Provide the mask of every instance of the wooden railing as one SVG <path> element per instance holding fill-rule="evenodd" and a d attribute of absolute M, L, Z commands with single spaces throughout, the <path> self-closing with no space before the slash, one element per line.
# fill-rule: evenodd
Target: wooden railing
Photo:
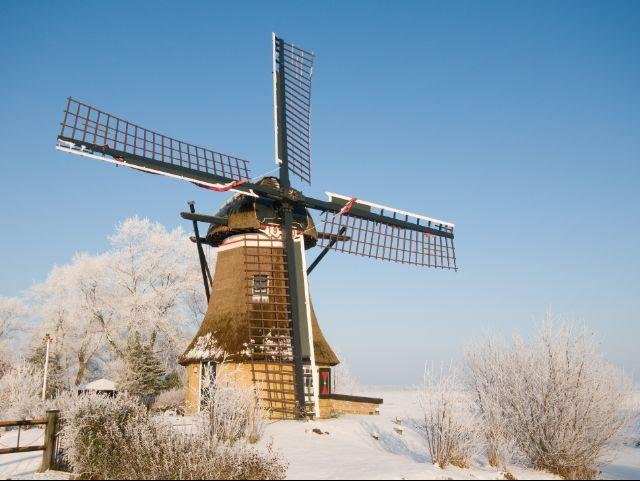
<path fill-rule="evenodd" d="M 14 427 L 18 427 L 17 442 L 15 447 L 10 447 L 0 448 L 0 454 L 20 453 L 38 451 L 43 451 L 43 457 L 41 466 L 39 471 L 42 472 L 49 470 L 54 466 L 55 460 L 56 433 L 58 423 L 59 411 L 55 410 L 50 410 L 46 412 L 46 417 L 37 419 L 27 420 L 22 420 L 0 421 L 0 428 Z M 22 430 L 25 426 L 29 427 L 40 426 L 45 426 L 44 440 L 44 444 L 36 445 L 20 446 L 20 439 Z"/>

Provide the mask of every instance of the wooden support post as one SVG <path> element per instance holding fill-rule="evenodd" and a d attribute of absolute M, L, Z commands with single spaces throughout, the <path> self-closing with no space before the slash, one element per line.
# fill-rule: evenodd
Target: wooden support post
<path fill-rule="evenodd" d="M 199 231 L 197 221 L 194 217 L 193 224 L 194 232 L 197 248 L 201 269 L 202 273 L 207 303 L 208 304 L 210 300 L 210 288 L 212 281 L 208 266 L 206 260 L 200 240 Z M 191 213 L 195 215 L 195 203 L 191 200 L 188 204 L 190 208 Z"/>
<path fill-rule="evenodd" d="M 318 264 L 324 257 L 333 246 L 339 241 L 346 231 L 346 226 L 342 226 L 337 235 L 333 236 L 329 243 L 317 257 L 307 269 L 307 275 L 309 275 Z"/>
<path fill-rule="evenodd" d="M 44 472 L 55 467 L 56 443 L 56 433 L 58 424 L 59 412 L 58 410 L 47 410 L 46 415 L 47 422 L 44 437 L 44 447 L 42 463 L 39 472 Z"/>

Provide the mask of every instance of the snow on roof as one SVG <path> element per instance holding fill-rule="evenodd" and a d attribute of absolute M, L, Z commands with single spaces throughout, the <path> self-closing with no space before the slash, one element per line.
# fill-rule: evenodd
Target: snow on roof
<path fill-rule="evenodd" d="M 116 384 L 112 381 L 102 378 L 104 379 L 99 379 L 90 383 L 89 383 L 84 386 L 84 390 L 95 391 L 116 391 Z"/>

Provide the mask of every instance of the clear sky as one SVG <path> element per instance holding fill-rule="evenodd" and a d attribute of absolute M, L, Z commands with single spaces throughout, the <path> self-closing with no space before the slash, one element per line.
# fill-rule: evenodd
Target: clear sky
<path fill-rule="evenodd" d="M 190 229 L 177 215 L 192 198 L 200 210 L 213 212 L 225 197 L 180 182 L 128 171 L 103 163 L 55 152 L 54 145 L 66 97 L 70 95 L 160 132 L 250 159 L 254 175 L 273 168 L 273 133 L 270 36 L 272 31 L 316 53 L 312 127 L 314 180 L 304 192 L 319 195 L 328 190 L 456 222 L 459 273 L 425 270 L 331 253 L 311 276 L 312 297 L 324 332 L 363 383 L 405 384 L 418 381 L 424 361 L 457 358 L 466 344 L 484 330 L 527 333 L 547 309 L 582 320 L 602 335 L 605 354 L 640 376 L 640 2 L 322 2 L 321 6 L 300 2 L 40 2 L 0 1 L 0 262 L 0 295 L 16 295 L 44 277 L 53 265 L 68 262 L 76 251 L 94 252 L 104 249 L 116 223 L 134 214 Z"/>

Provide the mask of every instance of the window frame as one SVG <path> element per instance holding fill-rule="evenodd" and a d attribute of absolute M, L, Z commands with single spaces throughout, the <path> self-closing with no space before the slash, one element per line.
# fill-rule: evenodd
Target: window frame
<path fill-rule="evenodd" d="M 255 303 L 265 303 L 269 302 L 269 294 L 270 280 L 268 274 L 253 274 L 252 293 L 252 301 Z M 261 284 L 259 286 L 257 280 L 259 280 Z"/>

